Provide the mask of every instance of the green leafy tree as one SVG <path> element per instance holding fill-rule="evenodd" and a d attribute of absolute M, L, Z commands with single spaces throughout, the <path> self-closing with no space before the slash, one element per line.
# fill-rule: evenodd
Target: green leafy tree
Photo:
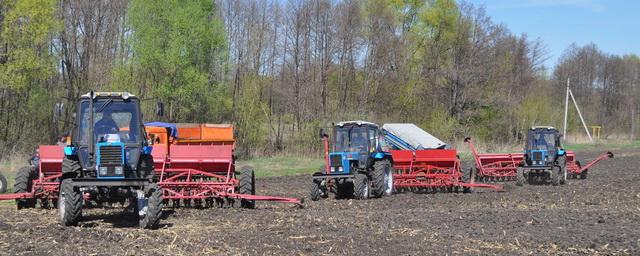
<path fill-rule="evenodd" d="M 226 38 L 222 22 L 216 15 L 216 7 L 213 1 L 206 0 L 192 1 L 180 1 L 174 0 L 152 1 L 135 0 L 130 3 L 128 14 L 128 22 L 132 30 L 130 41 L 132 48 L 130 62 L 118 69 L 119 83 L 125 83 L 129 86 L 137 87 L 140 94 L 149 97 L 154 97 L 164 102 L 167 107 L 167 113 L 169 121 L 194 122 L 219 122 L 228 118 L 231 101 L 228 90 L 224 85 L 222 75 L 224 67 L 221 63 L 226 56 Z"/>

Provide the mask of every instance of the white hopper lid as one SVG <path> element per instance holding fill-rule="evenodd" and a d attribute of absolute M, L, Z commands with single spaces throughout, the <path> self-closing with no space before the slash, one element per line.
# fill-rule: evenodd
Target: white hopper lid
<path fill-rule="evenodd" d="M 412 123 L 390 123 L 388 124 L 384 124 L 382 128 L 393 135 L 401 139 L 412 146 L 416 149 L 438 149 L 445 148 L 447 144 Z"/>

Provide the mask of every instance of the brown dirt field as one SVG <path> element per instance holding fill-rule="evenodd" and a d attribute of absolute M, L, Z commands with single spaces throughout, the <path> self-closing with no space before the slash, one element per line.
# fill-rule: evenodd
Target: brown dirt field
<path fill-rule="evenodd" d="M 272 255 L 372 254 L 381 255 L 474 255 L 478 254 L 523 255 L 583 255 L 640 254 L 640 149 L 615 152 L 617 157 L 602 162 L 591 170 L 587 180 L 569 180 L 565 186 L 532 186 L 516 187 L 508 182 L 506 192 L 478 191 L 472 194 L 452 193 L 423 194 L 403 193 L 380 199 L 364 200 L 336 200 L 332 198 L 316 202 L 306 201 L 304 210 L 286 204 L 258 203 L 258 208 L 251 210 L 232 208 L 186 209 L 167 209 L 159 230 L 139 230 L 135 223 L 125 220 L 121 209 L 91 209 L 85 212 L 85 220 L 77 227 L 63 227 L 58 224 L 56 210 L 34 209 L 17 211 L 12 204 L 0 203 L 0 255 L 153 255 L 171 254 L 180 255 L 221 254 Z M 310 179 L 307 175 L 294 177 L 258 179 L 258 194 L 298 197 L 306 197 Z M 578 160 L 590 160 L 600 152 L 578 152 Z"/>

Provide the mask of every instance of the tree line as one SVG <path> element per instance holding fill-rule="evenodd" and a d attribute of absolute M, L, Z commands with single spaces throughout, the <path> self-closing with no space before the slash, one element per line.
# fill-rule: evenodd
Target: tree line
<path fill-rule="evenodd" d="M 178 122 L 233 123 L 236 127 L 239 155 L 288 153 L 303 154 L 318 151 L 317 130 L 335 121 L 357 119 L 379 122 L 413 122 L 444 140 L 453 141 L 469 135 L 488 142 L 520 143 L 528 126 L 548 124 L 562 126 L 565 87 L 567 78 L 589 124 L 602 125 L 606 134 L 631 137 L 635 134 L 640 81 L 640 59 L 635 55 L 616 56 L 603 52 L 595 45 L 569 46 L 555 67 L 543 66 L 548 57 L 543 40 L 512 33 L 505 25 L 494 23 L 481 7 L 460 1 L 446 0 L 402 1 L 310 0 L 305 1 L 251 0 L 146 1 L 140 0 L 42 0 L 24 1 L 10 0 L 0 2 L 0 155 L 32 150 L 38 143 L 50 143 L 58 136 L 71 128 L 75 100 L 90 90 L 129 91 L 142 97 L 145 119 Z M 60 102 L 67 106 L 61 119 L 53 119 L 53 105 Z M 155 101 L 164 102 L 167 112 L 163 118 L 154 116 Z M 580 128 L 573 109 L 570 114 L 569 132 L 578 132 Z"/>

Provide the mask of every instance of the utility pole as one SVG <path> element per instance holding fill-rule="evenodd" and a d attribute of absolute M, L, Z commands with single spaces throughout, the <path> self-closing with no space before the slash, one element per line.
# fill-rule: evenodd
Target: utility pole
<path fill-rule="evenodd" d="M 567 79 L 566 95 L 565 100 L 564 119 L 563 136 L 563 140 L 566 141 L 567 135 L 567 124 L 568 112 L 568 108 L 569 92 L 570 78 Z"/>
<path fill-rule="evenodd" d="M 570 95 L 573 102 L 579 115 L 581 121 L 591 143 L 593 143 L 593 139 L 586 124 L 579 108 L 576 101 L 574 96 L 571 91 L 572 90 L 568 90 L 569 94 Z"/>

